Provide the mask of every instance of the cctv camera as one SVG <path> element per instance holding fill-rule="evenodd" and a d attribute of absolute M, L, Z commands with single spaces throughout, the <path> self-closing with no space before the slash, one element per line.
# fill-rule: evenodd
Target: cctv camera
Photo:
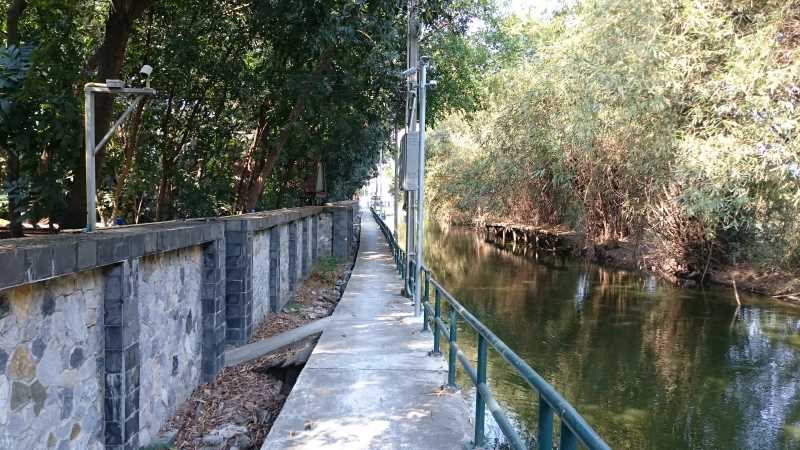
<path fill-rule="evenodd" d="M 152 74 L 153 68 L 152 66 L 146 64 L 140 69 L 140 73 L 146 75 L 144 76 L 148 77 Z"/>

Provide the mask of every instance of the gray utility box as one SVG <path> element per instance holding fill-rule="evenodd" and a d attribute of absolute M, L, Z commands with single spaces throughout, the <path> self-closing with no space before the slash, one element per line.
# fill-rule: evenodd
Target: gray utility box
<path fill-rule="evenodd" d="M 419 141 L 420 137 L 419 132 L 411 132 L 403 136 L 401 143 L 400 172 L 402 183 L 403 190 L 413 191 L 417 190 L 419 185 Z"/>

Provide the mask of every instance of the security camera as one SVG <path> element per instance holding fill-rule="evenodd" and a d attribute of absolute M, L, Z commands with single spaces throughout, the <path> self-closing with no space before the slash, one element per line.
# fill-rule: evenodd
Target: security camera
<path fill-rule="evenodd" d="M 150 77 L 153 71 L 153 67 L 147 64 L 146 64 L 142 66 L 140 70 L 140 74 L 144 75 L 145 79 L 145 85 L 148 89 L 150 86 Z"/>
<path fill-rule="evenodd" d="M 427 84 L 428 88 L 433 89 L 434 89 L 437 87 L 438 83 L 438 81 L 436 80 L 430 80 Z"/>

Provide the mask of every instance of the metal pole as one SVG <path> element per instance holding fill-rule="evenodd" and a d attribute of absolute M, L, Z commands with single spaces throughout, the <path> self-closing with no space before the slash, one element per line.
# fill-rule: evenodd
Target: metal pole
<path fill-rule="evenodd" d="M 419 0 L 408 0 L 407 56 L 407 68 L 417 67 L 418 62 L 419 36 L 419 26 L 417 12 Z M 404 262 L 405 268 L 405 285 L 409 286 L 412 273 L 410 269 L 411 261 L 411 257 L 414 251 L 413 241 L 414 237 L 414 199 L 411 191 L 406 191 L 404 198 L 406 213 L 406 257 Z M 415 109 L 416 99 L 411 97 L 412 88 L 417 79 L 416 75 L 416 71 L 412 71 L 407 78 L 407 88 L 406 121 L 407 133 L 415 131 L 417 122 Z M 419 315 L 418 307 L 415 304 L 415 315 Z M 406 292 L 406 296 L 412 293 Z M 407 147 L 406 152 L 410 151 Z"/>
<path fill-rule="evenodd" d="M 400 188 L 399 175 L 399 159 L 401 143 L 399 132 L 395 128 L 395 136 L 397 143 L 397 150 L 394 162 L 394 170 L 395 188 L 393 193 L 394 199 L 394 224 L 393 233 L 396 242 L 398 238 L 398 227 L 399 223 L 398 219 L 399 209 L 399 192 Z"/>
<path fill-rule="evenodd" d="M 418 274 L 422 270 L 423 264 L 424 218 L 424 204 L 425 194 L 424 190 L 425 182 L 425 138 L 426 116 L 426 91 L 428 58 L 424 57 L 420 61 L 418 86 L 419 92 L 418 98 L 419 104 L 419 154 L 417 204 L 416 249 L 416 269 Z M 420 315 L 421 295 L 421 288 L 420 283 L 417 283 L 414 295 L 415 302 L 414 303 L 416 316 Z"/>
<path fill-rule="evenodd" d="M 87 231 L 94 231 L 96 227 L 96 223 L 95 162 L 95 134 L 94 111 L 95 98 L 93 92 L 85 92 L 85 165 L 86 173 L 85 175 L 87 208 L 86 215 L 86 227 Z"/>
<path fill-rule="evenodd" d="M 480 389 L 476 389 L 476 407 L 475 428 L 474 443 L 476 447 L 483 447 L 485 439 L 485 416 L 486 400 L 481 393 Z M 476 388 L 486 384 L 487 380 L 487 366 L 488 362 L 487 345 L 485 338 L 479 334 L 478 337 L 478 363 Z"/>

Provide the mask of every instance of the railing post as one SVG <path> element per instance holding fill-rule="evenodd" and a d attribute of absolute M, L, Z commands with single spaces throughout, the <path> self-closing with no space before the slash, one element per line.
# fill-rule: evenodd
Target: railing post
<path fill-rule="evenodd" d="M 537 437 L 538 450 L 552 450 L 553 415 L 552 409 L 540 394 L 539 399 L 539 411 Z"/>
<path fill-rule="evenodd" d="M 456 388 L 456 351 L 455 344 L 457 340 L 457 315 L 455 310 L 451 305 L 450 320 L 449 345 L 448 372 L 448 386 L 452 388 Z"/>
<path fill-rule="evenodd" d="M 485 410 L 486 402 L 480 392 L 480 389 L 476 389 L 476 406 L 474 447 L 483 447 L 485 438 L 484 428 L 485 422 Z M 487 346 L 486 341 L 482 334 L 478 334 L 478 357 L 477 380 L 477 388 L 481 385 L 485 385 L 487 381 Z"/>
<path fill-rule="evenodd" d="M 428 271 L 424 269 L 424 280 L 425 280 L 423 296 L 422 300 L 423 322 L 423 326 L 422 331 L 428 331 L 428 322 L 429 318 L 428 313 L 428 308 L 425 306 L 429 306 L 429 283 L 430 275 Z"/>
<path fill-rule="evenodd" d="M 438 288 L 434 287 L 434 311 L 433 332 L 434 334 L 433 339 L 433 349 L 432 356 L 441 356 L 440 347 L 440 331 L 438 325 L 438 321 L 441 317 L 441 303 L 440 292 Z"/>
<path fill-rule="evenodd" d="M 560 429 L 560 439 L 559 450 L 575 450 L 577 442 L 576 437 L 566 424 L 562 419 Z"/>

